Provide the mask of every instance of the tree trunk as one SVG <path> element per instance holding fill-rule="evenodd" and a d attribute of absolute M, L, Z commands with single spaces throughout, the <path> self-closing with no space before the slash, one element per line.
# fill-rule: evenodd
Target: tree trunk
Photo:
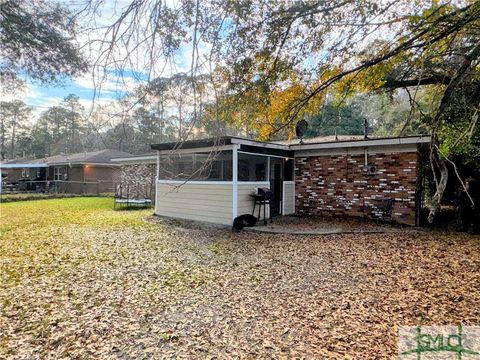
<path fill-rule="evenodd" d="M 15 112 L 13 117 L 12 128 L 11 149 L 10 147 L 10 156 L 12 159 L 14 158 L 15 144 L 16 131 L 17 119 L 17 113 Z"/>
<path fill-rule="evenodd" d="M 4 160 L 5 158 L 5 133 L 6 131 L 5 126 L 5 122 L 2 114 L 2 118 L 0 126 L 0 133 L 1 131 L 0 138 L 0 154 L 1 160 Z"/>
<path fill-rule="evenodd" d="M 434 174 L 436 185 L 436 191 L 432 199 L 429 209 L 428 222 L 433 223 L 436 214 L 440 209 L 441 201 L 447 184 L 448 178 L 448 169 L 445 162 L 442 157 L 434 147 L 431 151 L 431 155 L 430 158 L 432 170 Z M 435 166 L 437 166 L 440 173 L 440 179 L 438 180 L 436 176 L 436 172 Z"/>

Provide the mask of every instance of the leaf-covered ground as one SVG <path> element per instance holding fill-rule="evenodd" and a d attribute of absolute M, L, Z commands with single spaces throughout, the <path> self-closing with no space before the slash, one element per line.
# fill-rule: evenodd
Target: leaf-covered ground
<path fill-rule="evenodd" d="M 22 202 L 1 205 L 0 277 L 0 358 L 121 358 L 358 358 L 363 359 L 396 358 L 397 326 L 423 324 L 480 324 L 480 237 L 446 233 L 337 235 L 304 237 L 245 233 L 235 234 L 219 229 L 180 229 L 168 222 L 152 219 L 150 211 L 112 211 L 112 200 L 103 198 L 76 198 L 69 199 Z"/>

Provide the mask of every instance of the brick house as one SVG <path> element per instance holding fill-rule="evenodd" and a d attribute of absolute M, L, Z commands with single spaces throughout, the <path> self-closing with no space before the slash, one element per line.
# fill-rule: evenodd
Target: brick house
<path fill-rule="evenodd" d="M 408 137 L 388 138 L 328 137 L 276 142 L 262 142 L 236 137 L 226 137 L 186 141 L 181 144 L 171 142 L 151 145 L 158 154 L 136 159 L 124 160 L 124 164 L 131 168 L 122 170 L 123 177 L 127 183 L 133 184 L 142 177 L 147 177 L 155 182 L 155 214 L 160 215 L 229 225 L 236 216 L 252 212 L 253 202 L 251 195 L 258 188 L 269 188 L 274 195 L 269 211 L 274 215 L 295 215 L 350 216 L 389 221 L 409 225 L 419 225 L 420 203 L 420 150 L 430 142 L 429 136 L 410 136 Z"/>
<path fill-rule="evenodd" d="M 257 187 L 270 188 L 275 194 L 271 215 L 295 215 L 350 216 L 395 222 L 410 225 L 418 225 L 420 212 L 420 149 L 430 142 L 429 136 L 415 136 L 396 138 L 368 138 L 349 136 L 338 136 L 274 142 L 262 142 L 234 137 L 185 141 L 179 149 L 176 142 L 151 145 L 157 153 L 113 159 L 121 165 L 121 182 L 123 190 L 128 189 L 129 197 L 148 197 L 151 192 L 157 194 L 151 199 L 158 202 L 156 212 L 161 215 L 226 224 L 240 214 L 251 212 L 252 201 L 249 196 Z M 210 163 L 207 170 L 197 172 L 205 163 Z"/>
<path fill-rule="evenodd" d="M 68 154 L 61 154 L 39 159 L 21 160 L 8 162 L 0 164 L 0 168 L 5 172 L 8 172 L 6 177 L 2 179 L 5 184 L 18 184 L 19 190 L 37 191 L 45 190 L 47 183 L 49 188 L 55 187 L 55 191 L 75 194 L 113 192 L 114 190 L 114 184 L 120 182 L 120 164 L 112 160 L 113 158 L 131 156 L 128 153 L 116 150 L 108 149 L 98 151 Z"/>
<path fill-rule="evenodd" d="M 420 206 L 419 148 L 421 144 L 431 141 L 427 138 L 412 138 L 380 139 L 358 139 L 319 143 L 312 139 L 302 145 L 295 145 L 296 181 L 295 201 L 297 214 L 351 216 L 390 221 L 410 225 L 419 224 Z"/>

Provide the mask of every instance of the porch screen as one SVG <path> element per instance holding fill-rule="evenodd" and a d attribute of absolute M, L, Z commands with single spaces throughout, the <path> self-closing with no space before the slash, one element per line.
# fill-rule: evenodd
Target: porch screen
<path fill-rule="evenodd" d="M 253 155 L 244 153 L 238 153 L 238 181 L 267 181 L 267 171 L 268 157 L 264 156 Z"/>
<path fill-rule="evenodd" d="M 176 153 L 165 155 L 161 155 L 160 160 L 160 180 L 179 180 L 202 181 L 232 181 L 232 151 L 225 151 L 223 152 L 215 152 L 187 154 Z"/>

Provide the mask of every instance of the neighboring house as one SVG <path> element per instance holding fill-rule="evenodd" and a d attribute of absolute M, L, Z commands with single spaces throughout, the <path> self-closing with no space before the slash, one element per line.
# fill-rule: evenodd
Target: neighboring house
<path fill-rule="evenodd" d="M 23 174 L 26 178 L 30 178 L 30 169 L 19 170 L 15 170 L 15 164 L 20 163 L 26 163 L 30 162 L 35 159 L 32 157 L 23 157 L 21 158 L 11 159 L 0 162 L 1 175 L 3 182 L 10 181 L 10 179 L 14 179 L 22 176 Z M 32 175 L 36 172 L 32 171 Z"/>
<path fill-rule="evenodd" d="M 276 142 L 262 142 L 236 137 L 228 137 L 151 145 L 152 149 L 157 151 L 156 197 L 155 214 L 160 215 L 229 225 L 236 216 L 252 212 L 253 201 L 250 195 L 259 187 L 270 189 L 275 197 L 271 207 L 272 215 L 292 214 L 307 215 L 330 215 L 353 216 L 392 221 L 410 225 L 418 224 L 420 211 L 420 197 L 421 167 L 419 153 L 421 146 L 430 142 L 430 136 L 412 136 L 397 138 L 378 138 L 358 139 L 354 137 L 322 138 Z M 150 166 L 154 165 L 149 156 Z"/>
<path fill-rule="evenodd" d="M 51 184 L 55 185 L 59 191 L 73 193 L 88 193 L 109 192 L 114 191 L 114 184 L 120 181 L 120 164 L 112 161 L 113 158 L 130 156 L 130 154 L 121 151 L 106 149 L 101 151 L 56 155 L 42 159 L 18 161 L 0 164 L 2 170 L 8 170 L 8 174 L 4 182 L 12 184 L 23 183 L 29 183 L 29 189 L 44 185 L 47 181 Z"/>

